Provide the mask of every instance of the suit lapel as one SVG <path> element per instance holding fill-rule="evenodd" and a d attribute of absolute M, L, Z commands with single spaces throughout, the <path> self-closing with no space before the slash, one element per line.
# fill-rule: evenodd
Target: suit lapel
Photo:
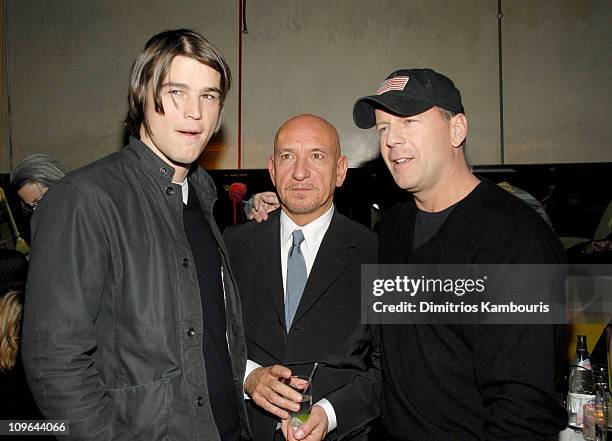
<path fill-rule="evenodd" d="M 251 239 L 251 248 L 253 251 L 257 268 L 257 274 L 259 274 L 265 288 L 266 294 L 270 299 L 284 330 L 285 328 L 285 315 L 284 294 L 280 254 L 280 209 L 272 212 L 268 221 L 258 224 Z"/>
<path fill-rule="evenodd" d="M 293 323 L 297 324 L 301 318 L 305 315 L 340 275 L 354 260 L 357 254 L 357 248 L 352 236 L 349 231 L 346 218 L 334 211 L 332 220 L 320 246 L 314 263 L 310 273 L 299 305 Z"/>

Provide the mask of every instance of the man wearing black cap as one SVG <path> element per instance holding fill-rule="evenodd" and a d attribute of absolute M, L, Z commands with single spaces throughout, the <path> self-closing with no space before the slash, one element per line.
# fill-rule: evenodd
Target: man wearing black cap
<path fill-rule="evenodd" d="M 413 195 L 413 200 L 394 207 L 385 217 L 379 229 L 379 257 L 382 264 L 430 263 L 463 264 L 561 263 L 564 259 L 563 248 L 548 226 L 526 204 L 493 184 L 481 181 L 471 173 L 464 154 L 468 126 L 459 91 L 450 79 L 430 69 L 398 70 L 388 76 L 374 95 L 361 98 L 355 103 L 353 114 L 356 125 L 365 129 L 375 126 L 379 136 L 381 154 L 397 185 Z M 554 365 L 564 351 L 555 347 L 556 337 L 552 325 L 385 325 L 381 330 L 383 389 L 381 408 L 382 425 L 392 440 L 534 440 L 543 439 L 566 427 L 567 417 L 554 394 Z"/>

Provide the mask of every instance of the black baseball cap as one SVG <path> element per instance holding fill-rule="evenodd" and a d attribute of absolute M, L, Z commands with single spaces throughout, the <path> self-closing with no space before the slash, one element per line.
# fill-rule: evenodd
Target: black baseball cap
<path fill-rule="evenodd" d="M 395 71 L 388 76 L 379 87 L 375 95 L 366 96 L 357 100 L 353 109 L 353 118 L 356 125 L 363 130 L 375 126 L 375 116 L 374 109 L 379 108 L 401 116 L 413 116 L 424 112 L 436 106 L 454 113 L 465 113 L 462 105 L 460 92 L 449 78 L 431 69 L 405 69 Z"/>

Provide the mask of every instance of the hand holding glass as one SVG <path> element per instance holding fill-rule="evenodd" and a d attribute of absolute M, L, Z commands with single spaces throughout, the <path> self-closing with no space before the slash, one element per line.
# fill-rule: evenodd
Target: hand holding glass
<path fill-rule="evenodd" d="M 302 398 L 299 410 L 294 412 L 292 411 L 289 412 L 289 422 L 292 427 L 296 429 L 306 422 L 310 414 L 312 404 L 311 381 L 311 376 L 302 375 L 291 376 L 291 381 L 289 385 L 302 395 Z"/>

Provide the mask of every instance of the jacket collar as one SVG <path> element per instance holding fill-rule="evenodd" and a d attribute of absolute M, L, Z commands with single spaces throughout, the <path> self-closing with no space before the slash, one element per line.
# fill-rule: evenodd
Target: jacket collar
<path fill-rule="evenodd" d="M 346 218 L 334 210 L 333 217 L 325 235 L 308 278 L 302 297 L 295 315 L 293 323 L 297 325 L 303 317 L 328 290 L 330 286 L 334 283 L 356 258 L 358 254 L 358 248 L 355 239 L 352 235 L 351 230 L 346 223 Z"/>
<path fill-rule="evenodd" d="M 168 164 L 156 155 L 149 147 L 136 137 L 130 136 L 128 145 L 124 149 L 138 164 L 142 168 L 163 182 L 168 185 L 172 184 L 172 178 L 175 172 L 175 168 Z M 192 184 L 202 203 L 207 205 L 212 203 L 216 198 L 216 188 L 214 182 L 208 173 L 196 163 L 193 163 L 188 174 L 188 182 Z"/>
<path fill-rule="evenodd" d="M 354 261 L 358 254 L 356 241 L 346 223 L 346 218 L 334 210 L 330 225 L 325 234 L 309 276 L 298 309 L 294 318 L 295 325 L 300 320 L 350 264 Z M 265 274 L 262 280 L 266 285 L 265 293 L 270 297 L 276 311 L 278 320 L 285 329 L 285 310 L 280 258 L 280 210 L 274 210 L 267 221 L 256 225 L 250 240 L 251 249 L 255 250 L 254 255 L 259 274 Z"/>
<path fill-rule="evenodd" d="M 133 136 L 130 136 L 128 145 L 124 149 L 138 164 L 141 168 L 154 175 L 168 184 L 172 183 L 172 179 L 175 169 L 160 158 L 146 145 L 140 140 Z"/>
<path fill-rule="evenodd" d="M 284 295 L 280 254 L 280 208 L 270 213 L 269 219 L 265 222 L 255 225 L 254 233 L 250 239 L 250 245 L 254 252 L 255 261 L 258 268 L 259 273 L 267 275 L 261 279 L 266 286 L 265 292 L 269 297 L 276 311 L 279 323 L 285 328 L 285 316 Z"/>

